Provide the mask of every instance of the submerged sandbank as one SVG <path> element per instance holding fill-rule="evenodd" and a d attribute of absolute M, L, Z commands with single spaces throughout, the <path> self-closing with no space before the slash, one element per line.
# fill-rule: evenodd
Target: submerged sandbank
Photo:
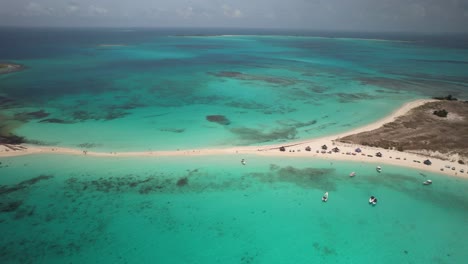
<path fill-rule="evenodd" d="M 121 152 L 95 152 L 86 150 L 60 147 L 44 147 L 32 145 L 9 145 L 5 144 L 0 147 L 0 157 L 16 156 L 36 154 L 48 154 L 53 153 L 73 155 L 84 155 L 94 157 L 151 157 L 174 156 L 231 155 L 242 158 L 242 155 L 249 154 L 272 156 L 307 157 L 323 159 L 338 160 L 344 160 L 360 162 L 370 162 L 379 165 L 385 164 L 409 167 L 416 169 L 460 177 L 468 178 L 468 166 L 465 164 L 459 164 L 454 161 L 449 161 L 430 157 L 431 165 L 425 165 L 424 161 L 429 158 L 427 156 L 394 150 L 385 149 L 354 144 L 350 144 L 338 142 L 337 139 L 359 133 L 376 129 L 388 123 L 393 121 L 400 116 L 404 115 L 414 108 L 436 100 L 429 100 L 423 99 L 410 102 L 404 105 L 389 115 L 373 123 L 344 133 L 313 139 L 287 143 L 264 146 L 244 146 L 225 148 L 183 150 L 159 151 Z M 377 151 L 381 153 L 381 157 L 376 156 Z M 327 151 L 321 148 L 325 145 L 327 146 Z M 361 152 L 356 152 L 356 148 L 360 148 Z M 340 150 L 330 151 L 335 147 Z"/>

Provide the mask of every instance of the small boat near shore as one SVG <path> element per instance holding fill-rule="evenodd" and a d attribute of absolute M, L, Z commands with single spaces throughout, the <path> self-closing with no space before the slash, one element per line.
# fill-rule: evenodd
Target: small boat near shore
<path fill-rule="evenodd" d="M 352 177 L 356 176 L 356 173 L 355 172 L 351 172 L 349 176 Z"/>
<path fill-rule="evenodd" d="M 374 205 L 378 204 L 377 203 L 377 198 L 373 196 L 372 195 L 369 199 L 369 204 Z"/>
<path fill-rule="evenodd" d="M 424 185 L 428 185 L 432 184 L 432 180 L 427 180 L 423 182 Z"/>
<path fill-rule="evenodd" d="M 322 200 L 323 202 L 327 202 L 328 198 L 328 192 L 325 192 L 323 196 L 322 195 Z"/>
<path fill-rule="evenodd" d="M 376 169 L 376 171 L 380 173 L 382 170 L 381 166 L 377 166 Z"/>
<path fill-rule="evenodd" d="M 241 162 L 242 165 L 246 165 L 246 163 L 245 159 L 242 159 Z"/>

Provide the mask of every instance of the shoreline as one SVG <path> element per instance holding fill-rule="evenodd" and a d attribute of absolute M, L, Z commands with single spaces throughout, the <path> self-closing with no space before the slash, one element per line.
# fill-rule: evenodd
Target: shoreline
<path fill-rule="evenodd" d="M 308 157 L 312 158 L 358 162 L 374 163 L 378 165 L 388 164 L 394 166 L 400 166 L 452 176 L 464 178 L 468 179 L 468 165 L 462 165 L 454 161 L 443 160 L 403 151 L 391 150 L 380 148 L 338 142 L 334 141 L 345 136 L 376 129 L 387 123 L 391 122 L 415 108 L 429 102 L 438 101 L 431 99 L 421 99 L 406 103 L 387 116 L 370 124 L 345 132 L 333 135 L 317 138 L 290 142 L 282 144 L 275 144 L 263 146 L 244 146 L 223 148 L 183 150 L 155 151 L 120 152 L 96 152 L 79 149 L 60 147 L 44 147 L 24 144 L 22 145 L 0 145 L 0 157 L 10 157 L 27 155 L 50 154 L 82 155 L 96 157 L 134 157 L 193 156 L 226 155 L 238 155 L 241 159 L 242 154 L 266 156 Z M 431 159 L 432 165 L 426 165 L 422 163 L 427 159 Z M 327 145 L 328 149 L 324 154 L 321 148 L 322 145 Z M 329 151 L 336 146 L 340 149 L 337 153 Z M 360 148 L 363 152 L 359 153 L 354 152 L 356 148 Z M 375 157 L 376 152 L 382 153 L 382 157 Z M 280 151 L 280 147 L 285 147 L 285 151 Z M 305 151 L 306 147 L 310 147 L 310 151 Z"/>
<path fill-rule="evenodd" d="M 25 67 L 24 66 L 20 64 L 16 64 L 7 62 L 0 62 L 0 75 L 5 74 L 7 74 L 21 71 L 25 69 Z"/>

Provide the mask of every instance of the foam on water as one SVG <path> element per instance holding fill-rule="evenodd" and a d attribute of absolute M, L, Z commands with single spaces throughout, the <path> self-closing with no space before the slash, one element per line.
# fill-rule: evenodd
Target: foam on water
<path fill-rule="evenodd" d="M 158 158 L 94 158 L 83 156 L 42 155 L 2 159 L 0 180 L 2 209 L 0 216 L 2 234 L 0 241 L 0 251 L 3 260 L 9 263 L 61 263 L 65 262 L 134 263 L 151 262 L 168 263 L 365 263 L 461 263 L 468 258 L 468 244 L 463 242 L 467 235 L 468 204 L 467 181 L 433 174 L 421 174 L 417 171 L 396 167 L 384 166 L 382 173 L 377 174 L 374 165 L 306 159 L 241 156 Z M 379 203 L 374 208 L 366 202 L 371 194 L 379 198 Z M 321 197 L 326 190 L 330 193 L 328 203 L 322 203 Z M 435 183 L 430 186 L 421 185 L 428 177 Z M 348 176 L 352 170 L 358 173 L 353 179 Z M 247 165 L 241 165 L 240 158 L 247 159 Z"/>

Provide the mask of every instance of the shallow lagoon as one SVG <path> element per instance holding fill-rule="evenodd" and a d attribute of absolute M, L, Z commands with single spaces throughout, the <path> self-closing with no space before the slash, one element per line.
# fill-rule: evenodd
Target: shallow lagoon
<path fill-rule="evenodd" d="M 467 235 L 468 199 L 466 192 L 468 181 L 396 167 L 385 166 L 381 174 L 376 173 L 374 165 L 346 162 L 334 162 L 301 158 L 268 157 L 227 155 L 214 157 L 146 158 L 95 158 L 83 156 L 40 155 L 2 159 L 0 183 L 2 210 L 0 217 L 2 232 L 0 247 L 2 258 L 9 263 L 54 263 L 73 262 L 128 263 L 141 262 L 176 263 L 297 263 L 323 262 L 346 263 L 462 263 L 468 256 L 468 244 L 463 242 Z M 379 198 L 378 206 L 372 207 L 366 202 L 371 194 Z M 329 201 L 323 204 L 321 197 L 326 190 L 330 193 Z M 423 187 L 422 180 L 431 178 L 435 184 Z M 246 158 L 247 166 L 241 166 L 240 158 Z M 348 176 L 351 171 L 358 172 L 354 179 Z"/>
<path fill-rule="evenodd" d="M 56 145 L 103 151 L 154 150 L 183 149 L 240 145 L 268 144 L 316 137 L 339 132 L 364 125 L 381 118 L 408 101 L 438 95 L 467 96 L 466 62 L 468 58 L 468 49 L 432 45 L 424 41 L 381 41 L 360 39 L 272 36 L 209 36 L 199 37 L 179 36 L 164 31 L 138 30 L 133 31 L 103 30 L 1 30 L 4 37 L 0 59 L 25 65 L 26 69 L 20 72 L 0 76 L 0 108 L 1 134 L 13 132 L 36 144 L 56 146 Z M 229 121 L 223 123 L 211 122 L 206 118 L 211 115 L 222 115 Z M 43 115 L 30 114 L 44 110 Z"/>

